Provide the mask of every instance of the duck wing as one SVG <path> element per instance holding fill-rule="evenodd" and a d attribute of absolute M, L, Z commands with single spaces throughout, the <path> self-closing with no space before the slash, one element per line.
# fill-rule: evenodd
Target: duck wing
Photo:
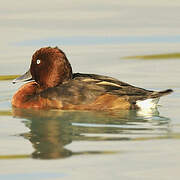
<path fill-rule="evenodd" d="M 84 82 L 92 83 L 95 82 L 95 84 L 102 87 L 103 86 L 106 90 L 106 92 L 110 93 L 115 95 L 124 96 L 124 95 L 134 97 L 135 100 L 142 100 L 152 98 L 158 98 L 162 96 L 170 94 L 170 93 L 174 91 L 172 89 L 168 89 L 163 91 L 156 92 L 158 91 L 146 90 L 147 89 L 137 87 L 124 82 L 120 81 L 117 79 L 107 76 L 98 75 L 94 74 L 87 74 L 75 73 L 73 76 L 74 79 L 78 79 Z"/>

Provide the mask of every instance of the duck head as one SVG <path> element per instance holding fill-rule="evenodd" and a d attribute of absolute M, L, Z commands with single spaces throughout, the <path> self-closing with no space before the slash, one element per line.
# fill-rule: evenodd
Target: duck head
<path fill-rule="evenodd" d="M 71 79 L 72 77 L 72 69 L 70 64 L 64 52 L 58 48 L 57 47 L 53 48 L 49 47 L 45 47 L 38 50 L 33 54 L 31 63 L 30 70 L 23 75 L 15 79 L 13 82 L 14 83 L 21 81 L 26 81 L 33 80 L 37 82 L 41 88 L 46 89 L 50 87 L 54 87 L 58 85 Z"/>

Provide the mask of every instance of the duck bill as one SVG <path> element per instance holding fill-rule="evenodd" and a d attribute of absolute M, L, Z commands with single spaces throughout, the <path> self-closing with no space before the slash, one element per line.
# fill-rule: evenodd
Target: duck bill
<path fill-rule="evenodd" d="M 30 70 L 21 76 L 15 79 L 14 79 L 12 83 L 14 84 L 20 82 L 32 81 L 33 80 L 32 77 Z"/>

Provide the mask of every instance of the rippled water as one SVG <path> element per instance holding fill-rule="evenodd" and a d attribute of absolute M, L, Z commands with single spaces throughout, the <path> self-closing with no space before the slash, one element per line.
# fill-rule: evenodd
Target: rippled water
<path fill-rule="evenodd" d="M 161 90 L 172 87 L 174 93 L 161 99 L 159 108 L 151 112 L 129 111 L 110 112 L 70 111 L 43 111 L 16 109 L 11 107 L 11 97 L 22 84 L 13 85 L 10 80 L 0 81 L 0 179 L 7 180 L 26 180 L 87 179 L 123 179 L 132 180 L 136 179 L 163 180 L 179 179 L 180 160 L 179 155 L 180 123 L 179 118 L 180 96 L 179 73 L 180 62 L 179 57 L 162 59 L 169 53 L 178 53 L 180 48 L 179 19 L 180 2 L 176 1 L 168 1 L 164 0 L 146 2 L 141 0 L 127 1 L 77 1 L 58 1 L 54 0 L 49 2 L 43 1 L 25 1 L 10 5 L 11 1 L 7 0 L 0 6 L 1 31 L 3 35 L 1 38 L 0 75 L 10 75 L 23 73 L 28 69 L 32 53 L 37 49 L 43 46 L 58 46 L 64 50 L 73 67 L 74 72 L 81 72 L 102 74 L 111 76 L 140 87 L 155 90 Z M 153 58 L 144 59 L 137 57 L 154 54 Z M 155 54 L 165 54 L 161 58 Z"/>

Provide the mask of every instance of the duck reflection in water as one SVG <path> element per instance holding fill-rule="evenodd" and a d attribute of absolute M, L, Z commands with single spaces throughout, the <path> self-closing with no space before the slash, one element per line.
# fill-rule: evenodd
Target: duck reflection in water
<path fill-rule="evenodd" d="M 68 157 L 73 155 L 88 154 L 101 154 L 118 153 L 120 152 L 104 151 L 89 151 L 73 152 L 64 147 L 74 141 L 89 141 L 87 140 L 96 141 L 105 141 L 138 140 L 133 137 L 133 133 L 137 135 L 138 134 L 148 134 L 151 132 L 154 136 L 152 129 L 154 128 L 161 132 L 161 130 L 166 133 L 169 129 L 168 124 L 170 119 L 158 116 L 158 110 L 147 116 L 139 116 L 136 111 L 130 111 L 110 112 L 68 111 L 51 110 L 47 111 L 43 110 L 34 110 L 13 108 L 13 116 L 22 118 L 27 120 L 23 121 L 23 122 L 31 131 L 22 135 L 31 142 L 35 150 L 32 154 L 32 158 L 47 159 L 52 159 L 63 158 Z M 102 134 L 106 134 L 108 136 L 102 136 Z"/>
<path fill-rule="evenodd" d="M 69 123 L 68 119 L 61 115 L 62 114 L 61 112 L 47 111 L 39 111 L 31 110 L 19 109 L 13 108 L 13 115 L 23 118 L 29 119 L 27 120 L 29 121 L 24 121 L 25 124 L 30 130 L 31 131 L 22 135 L 29 140 L 32 144 L 35 150 L 32 154 L 32 158 L 49 159 L 61 158 L 71 156 L 72 152 L 64 148 L 65 145 L 71 143 L 72 139 L 72 137 L 71 139 L 72 134 L 70 126 L 70 121 Z"/>

